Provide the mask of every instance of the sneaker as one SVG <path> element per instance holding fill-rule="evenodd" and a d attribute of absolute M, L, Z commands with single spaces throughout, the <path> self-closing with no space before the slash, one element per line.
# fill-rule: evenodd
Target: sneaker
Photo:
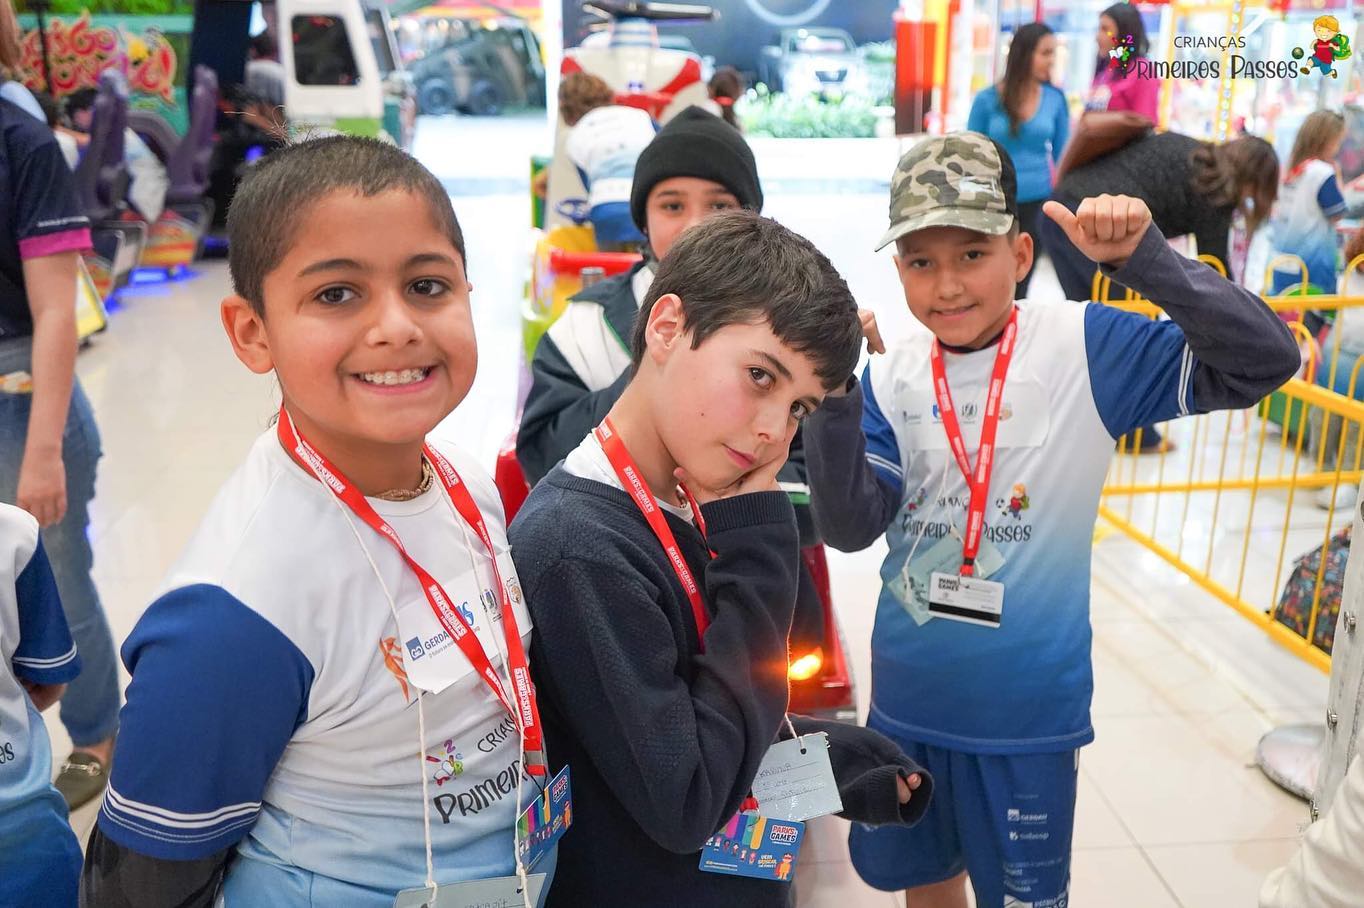
<path fill-rule="evenodd" d="M 73 811 L 101 795 L 109 781 L 108 769 L 99 759 L 88 753 L 76 751 L 72 753 L 63 764 L 54 784 L 66 801 L 69 809 Z"/>
<path fill-rule="evenodd" d="M 1337 508 L 1352 508 L 1358 496 L 1358 487 L 1351 483 L 1342 483 L 1337 487 L 1326 486 L 1318 490 L 1315 500 L 1316 506 L 1324 510 L 1333 510 Z"/>

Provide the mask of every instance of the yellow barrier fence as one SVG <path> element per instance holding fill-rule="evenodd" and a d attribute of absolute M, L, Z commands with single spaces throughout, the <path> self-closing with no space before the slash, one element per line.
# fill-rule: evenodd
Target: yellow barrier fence
<path fill-rule="evenodd" d="M 1100 517 L 1249 620 L 1279 644 L 1323 671 L 1328 671 L 1340 583 L 1337 560 L 1325 556 L 1335 537 L 1352 526 L 1355 488 L 1364 482 L 1364 404 L 1353 397 L 1364 388 L 1364 357 L 1342 356 L 1339 331 L 1324 353 L 1301 322 L 1290 323 L 1305 352 L 1305 379 L 1293 379 L 1250 411 L 1203 414 L 1159 427 L 1174 449 L 1134 456 L 1144 448 L 1141 430 L 1121 439 L 1100 503 Z M 1364 306 L 1364 297 L 1292 294 L 1265 299 L 1275 311 L 1297 315 L 1306 309 L 1338 312 Z M 1108 305 L 1156 317 L 1160 309 L 1128 292 Z M 1105 279 L 1096 274 L 1094 298 L 1114 296 Z M 1319 369 L 1327 369 L 1325 385 L 1347 391 L 1340 394 L 1313 381 Z M 1286 585 L 1295 590 L 1289 608 L 1282 606 Z"/>

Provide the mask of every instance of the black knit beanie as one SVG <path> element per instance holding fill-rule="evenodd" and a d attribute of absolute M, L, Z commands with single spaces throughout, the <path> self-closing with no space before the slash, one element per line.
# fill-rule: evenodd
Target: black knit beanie
<path fill-rule="evenodd" d="M 647 232 L 646 202 L 651 189 L 661 181 L 676 177 L 693 177 L 713 181 L 726 187 L 739 201 L 744 208 L 760 212 L 764 202 L 753 153 L 740 132 L 720 118 L 699 107 L 691 106 L 679 113 L 668 122 L 641 153 L 636 163 L 630 203 L 633 220 L 641 232 Z"/>

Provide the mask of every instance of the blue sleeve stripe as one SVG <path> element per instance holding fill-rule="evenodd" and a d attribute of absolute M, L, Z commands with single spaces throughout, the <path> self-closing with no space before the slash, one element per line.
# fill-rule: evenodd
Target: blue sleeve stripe
<path fill-rule="evenodd" d="M 1331 217 L 1343 213 L 1347 210 L 1347 205 L 1334 174 L 1330 174 L 1323 182 L 1317 191 L 1317 203 L 1327 217 Z"/>
<path fill-rule="evenodd" d="M 60 656 L 49 658 L 42 658 L 14 656 L 12 660 L 15 664 L 38 669 L 50 669 L 60 667 L 75 661 L 77 657 L 77 649 L 74 642 L 68 651 Z"/>
<path fill-rule="evenodd" d="M 902 481 L 903 477 L 903 471 L 899 464 L 890 461 L 869 451 L 865 457 L 869 464 L 874 468 L 889 475 L 896 482 Z"/>
<path fill-rule="evenodd" d="M 1186 343 L 1182 356 L 1181 371 L 1178 388 L 1178 395 L 1180 411 L 1180 416 L 1189 416 L 1192 410 L 1192 381 L 1194 358 L 1191 350 Z"/>
<path fill-rule="evenodd" d="M 261 807 L 261 801 L 243 802 L 200 813 L 189 813 L 174 811 L 130 799 L 119 794 L 116 789 L 109 787 L 106 791 L 106 800 L 115 809 L 131 815 L 158 822 L 170 827 L 190 829 L 210 827 L 245 814 L 254 815 Z"/>
<path fill-rule="evenodd" d="M 80 673 L 81 661 L 67 625 L 56 583 L 44 545 L 39 537 L 30 556 L 14 582 L 19 624 L 19 641 L 11 656 L 11 666 L 15 675 L 37 684 L 58 684 L 72 681 Z"/>
<path fill-rule="evenodd" d="M 111 828 L 120 828 L 135 835 L 138 843 L 151 840 L 171 846 L 202 846 L 206 843 L 220 843 L 215 847 L 204 849 L 209 853 L 228 847 L 241 839 L 236 833 L 253 825 L 259 813 L 258 808 L 247 814 L 235 815 L 210 828 L 195 828 L 183 831 L 168 826 L 162 821 L 145 821 L 136 814 L 127 813 L 113 803 L 110 797 L 117 797 L 113 790 L 106 790 L 106 797 L 101 808 L 101 826 L 107 835 Z"/>

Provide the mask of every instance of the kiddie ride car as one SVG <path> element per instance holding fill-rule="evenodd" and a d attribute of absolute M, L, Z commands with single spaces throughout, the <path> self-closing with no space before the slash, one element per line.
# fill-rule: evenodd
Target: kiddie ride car
<path fill-rule="evenodd" d="M 94 250 L 84 259 L 97 299 L 106 300 L 142 266 L 138 280 L 185 273 L 226 213 L 226 203 L 241 172 L 264 148 L 242 147 L 243 154 L 223 154 L 243 122 L 244 100 L 235 87 L 244 83 L 254 4 L 245 0 L 200 0 L 188 28 L 189 62 L 177 58 L 174 44 L 156 27 L 139 34 L 140 16 L 105 24 L 92 21 L 87 10 L 72 22 L 56 16 L 47 22 L 48 44 L 55 49 L 47 59 L 36 28 L 24 36 L 22 72 L 31 88 L 50 88 L 59 98 L 85 87 L 97 89 L 89 131 L 75 174 L 77 196 L 91 221 Z M 386 8 L 374 0 L 276 0 L 268 10 L 277 26 L 284 103 L 278 119 L 292 131 L 327 130 L 388 137 L 407 146 L 416 112 L 411 87 L 398 66 Z M 124 150 L 128 131 L 139 137 L 166 172 L 167 182 L 161 215 L 148 225 L 125 201 L 130 176 Z M 103 325 L 102 312 L 82 323 Z"/>
<path fill-rule="evenodd" d="M 562 74 L 584 71 L 600 77 L 616 91 L 616 102 L 646 110 L 660 125 L 687 107 L 708 100 L 707 85 L 701 80 L 702 62 L 694 53 L 660 48 L 655 22 L 708 21 L 718 15 L 708 6 L 599 0 L 583 6 L 608 20 L 609 41 L 566 50 Z M 586 192 L 579 174 L 565 155 L 566 123 L 558 119 L 553 157 L 547 164 L 548 184 L 543 206 L 536 202 L 535 245 L 527 303 L 523 311 L 523 347 L 528 364 L 541 337 L 581 286 L 585 268 L 602 277 L 625 272 L 640 258 L 634 253 L 598 252 L 587 216 Z M 818 593 L 822 612 L 821 639 L 793 641 L 789 674 L 791 689 L 790 708 L 798 712 L 850 719 L 857 717 L 854 684 L 831 598 L 829 574 L 823 545 L 802 549 L 802 558 Z M 529 488 L 515 454 L 515 431 L 499 453 L 495 476 L 509 523 L 527 496 Z"/>

